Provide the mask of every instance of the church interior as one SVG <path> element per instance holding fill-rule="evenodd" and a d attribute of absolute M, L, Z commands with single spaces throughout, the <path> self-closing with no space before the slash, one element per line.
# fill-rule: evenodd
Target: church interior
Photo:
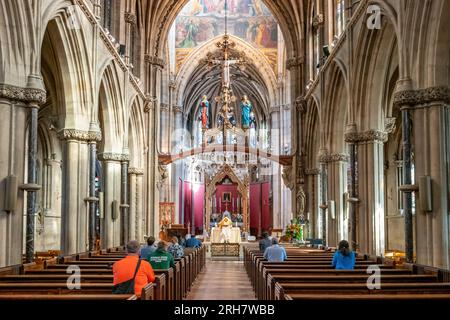
<path fill-rule="evenodd" d="M 311 300 L 351 298 L 361 300 L 450 299 L 450 0 L 0 0 L 0 300 L 140 299 L 145 300 Z M 189 235 L 202 245 L 197 248 L 184 247 L 184 252 L 169 269 L 155 269 L 155 279 L 136 294 L 112 294 L 112 264 L 128 256 L 133 241 L 145 246 L 149 238 L 169 245 L 175 236 L 183 245 Z M 355 258 L 353 270 L 338 270 L 331 267 L 344 239 Z M 268 236 L 273 246 L 285 248 L 286 260 L 272 262 L 260 245 Z M 76 265 L 81 286 L 74 289 L 67 283 L 69 267 Z M 380 289 L 365 284 L 373 267 L 378 270 Z"/>

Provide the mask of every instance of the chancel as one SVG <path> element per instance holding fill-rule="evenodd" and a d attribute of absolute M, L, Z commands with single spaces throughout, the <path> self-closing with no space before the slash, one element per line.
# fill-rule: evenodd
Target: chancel
<path fill-rule="evenodd" d="M 450 1 L 446 0 L 157 0 L 0 0 L 0 299 L 95 300 L 268 299 L 346 301 L 450 299 L 450 238 L 449 227 L 450 143 Z M 375 272 L 382 284 L 378 290 L 367 287 L 368 270 Z M 206 310 L 181 305 L 177 313 L 205 315 Z M 81 285 L 76 292 L 67 287 L 68 269 Z M 135 273 L 137 284 L 133 290 L 122 286 Z"/>

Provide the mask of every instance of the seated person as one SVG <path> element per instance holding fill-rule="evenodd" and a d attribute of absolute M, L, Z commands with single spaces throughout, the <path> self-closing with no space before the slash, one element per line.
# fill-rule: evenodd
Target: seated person
<path fill-rule="evenodd" d="M 192 237 L 190 234 L 186 234 L 186 238 L 185 245 L 186 248 L 200 248 L 202 245 L 201 241 L 200 241 L 192 235 Z"/>
<path fill-rule="evenodd" d="M 168 269 L 175 266 L 173 255 L 167 252 L 166 249 L 166 244 L 164 241 L 160 241 L 157 246 L 157 249 L 152 253 L 147 256 L 146 260 L 150 263 L 154 270 L 155 269 Z"/>
<path fill-rule="evenodd" d="M 133 240 L 128 243 L 126 247 L 127 255 L 126 257 L 114 263 L 113 268 L 113 284 L 116 285 L 127 281 L 132 279 L 136 271 L 137 266 L 139 259 L 139 251 L 140 245 L 138 241 Z M 151 265 L 147 261 L 143 260 L 140 264 L 139 269 L 136 274 L 135 278 L 135 290 L 134 294 L 138 297 L 141 297 L 142 288 L 146 286 L 147 284 L 155 281 L 154 271 Z"/>
<path fill-rule="evenodd" d="M 349 244 L 346 240 L 342 240 L 339 244 L 338 250 L 334 254 L 332 262 L 332 266 L 336 269 L 348 270 L 352 270 L 354 269 L 355 261 L 355 253 L 349 249 Z"/>
<path fill-rule="evenodd" d="M 268 260 L 270 262 L 282 262 L 287 259 L 287 256 L 285 248 L 281 246 L 279 246 L 278 239 L 274 237 L 272 240 L 272 246 L 271 246 L 267 248 L 266 249 L 264 253 L 264 258 Z"/>
<path fill-rule="evenodd" d="M 140 257 L 144 259 L 151 253 L 152 253 L 156 250 L 155 239 L 153 236 L 149 236 L 147 239 L 147 245 L 142 247 L 140 251 Z"/>
<path fill-rule="evenodd" d="M 272 245 L 272 242 L 270 238 L 269 237 L 269 233 L 265 231 L 264 233 L 263 231 L 263 239 L 259 241 L 259 247 L 260 251 L 265 252 L 266 249 Z"/>
<path fill-rule="evenodd" d="M 178 243 L 178 239 L 175 235 L 171 240 L 172 243 L 169 247 L 167 251 L 172 254 L 174 258 L 180 258 L 184 256 L 184 250 L 182 246 Z"/>

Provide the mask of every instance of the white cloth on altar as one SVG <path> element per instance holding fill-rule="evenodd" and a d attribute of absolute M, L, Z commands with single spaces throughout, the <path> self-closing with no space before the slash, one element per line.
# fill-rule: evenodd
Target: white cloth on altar
<path fill-rule="evenodd" d="M 212 243 L 223 243 L 225 242 L 225 238 L 229 238 L 229 243 L 240 243 L 241 241 L 241 237 L 240 228 L 238 227 L 224 227 L 223 230 L 221 228 L 217 227 L 213 227 L 211 230 L 211 236 L 210 238 Z"/>

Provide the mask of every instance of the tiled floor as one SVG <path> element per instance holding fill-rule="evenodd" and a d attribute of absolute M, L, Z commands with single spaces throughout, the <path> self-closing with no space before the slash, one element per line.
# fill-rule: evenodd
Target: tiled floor
<path fill-rule="evenodd" d="M 205 267 L 196 280 L 186 300 L 255 300 L 255 295 L 253 289 L 249 280 L 242 261 L 212 261 L 208 259 Z"/>

